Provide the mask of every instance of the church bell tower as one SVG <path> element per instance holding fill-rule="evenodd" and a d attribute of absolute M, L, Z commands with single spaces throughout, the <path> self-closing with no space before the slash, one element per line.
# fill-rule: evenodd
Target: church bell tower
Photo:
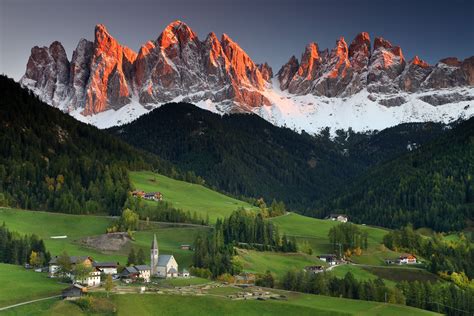
<path fill-rule="evenodd" d="M 150 263 L 151 271 L 151 275 L 155 275 L 157 274 L 157 270 L 159 253 L 158 245 L 156 237 L 156 233 L 154 236 L 154 238 L 151 247 L 151 259 Z"/>

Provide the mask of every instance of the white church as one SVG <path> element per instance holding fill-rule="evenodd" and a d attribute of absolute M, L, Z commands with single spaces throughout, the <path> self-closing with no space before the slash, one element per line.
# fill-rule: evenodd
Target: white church
<path fill-rule="evenodd" d="M 169 278 L 178 277 L 178 264 L 173 255 L 159 255 L 159 249 L 158 244 L 155 233 L 154 238 L 151 247 L 151 262 L 150 260 L 151 274 L 152 276 L 156 276 L 164 278 Z"/>

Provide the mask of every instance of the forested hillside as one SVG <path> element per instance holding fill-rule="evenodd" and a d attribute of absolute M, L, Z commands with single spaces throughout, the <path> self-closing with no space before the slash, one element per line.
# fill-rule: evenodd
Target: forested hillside
<path fill-rule="evenodd" d="M 191 170 L 205 179 L 207 184 L 218 189 L 238 196 L 263 197 L 268 201 L 274 199 L 283 201 L 296 211 L 314 210 L 321 200 L 333 194 L 346 184 L 373 165 L 393 158 L 408 151 L 407 146 L 416 147 L 443 133 L 445 127 L 441 124 L 426 123 L 414 124 L 405 124 L 373 134 L 359 134 L 339 131 L 336 137 L 331 138 L 327 129 L 315 137 L 306 133 L 299 134 L 287 128 L 279 128 L 255 115 L 237 114 L 220 116 L 186 103 L 169 103 L 129 124 L 111 129 L 109 131 L 132 145 L 157 154 L 177 165 L 183 170 Z"/>
<path fill-rule="evenodd" d="M 0 204 L 30 209 L 58 211 L 72 213 L 108 213 L 115 214 L 120 211 L 130 188 L 128 169 L 154 168 L 163 173 L 170 173 L 172 167 L 154 156 L 139 151 L 97 128 L 82 123 L 56 109 L 44 104 L 17 83 L 4 76 L 0 76 Z"/>
<path fill-rule="evenodd" d="M 417 150 L 411 152 L 371 170 L 360 179 L 351 184 L 344 192 L 326 204 L 319 214 L 320 215 L 335 209 L 348 213 L 357 222 L 367 223 L 397 228 L 410 223 L 418 227 L 428 226 L 438 231 L 458 230 L 465 227 L 470 221 L 474 220 L 474 117 L 470 120 L 460 123 L 444 135 Z"/>

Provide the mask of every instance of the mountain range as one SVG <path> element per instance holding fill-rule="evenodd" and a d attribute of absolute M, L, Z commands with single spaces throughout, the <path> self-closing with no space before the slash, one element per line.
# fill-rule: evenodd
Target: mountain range
<path fill-rule="evenodd" d="M 191 28 L 181 21 L 173 21 L 157 38 L 144 44 L 137 53 L 120 43 L 100 24 L 95 27 L 94 42 L 84 39 L 80 40 L 70 62 L 62 44 L 56 41 L 48 47 L 32 47 L 25 74 L 19 82 L 31 90 L 45 102 L 69 113 L 77 119 L 104 128 L 129 122 L 157 107 L 169 102 L 189 102 L 207 110 L 221 114 L 240 112 L 257 114 L 277 126 L 286 126 L 296 130 L 316 133 L 327 127 L 334 130 L 351 128 L 356 131 L 382 129 L 405 122 L 435 121 L 447 123 L 462 118 L 466 119 L 474 114 L 474 56 L 461 61 L 453 57 L 444 58 L 434 65 L 430 65 L 417 56 L 408 61 L 404 56 L 401 48 L 380 37 L 375 37 L 373 44 L 368 33 L 362 32 L 348 45 L 342 37 L 337 40 L 334 48 L 321 50 L 316 43 L 308 43 L 299 60 L 294 56 L 274 75 L 271 67 L 266 63 L 258 64 L 235 42 L 225 33 L 219 38 L 212 32 L 202 41 Z"/>

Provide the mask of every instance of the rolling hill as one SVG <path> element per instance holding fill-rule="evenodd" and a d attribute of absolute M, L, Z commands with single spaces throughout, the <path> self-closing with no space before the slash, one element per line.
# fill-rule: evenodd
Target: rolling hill
<path fill-rule="evenodd" d="M 338 209 L 349 214 L 356 221 L 391 227 L 398 227 L 411 223 L 417 227 L 428 227 L 438 231 L 453 231 L 460 230 L 471 224 L 474 218 L 474 118 L 454 126 L 449 132 L 411 152 L 371 169 L 359 179 L 350 184 L 337 196 L 331 198 L 325 206 L 326 210 Z"/>
<path fill-rule="evenodd" d="M 0 204 L 39 210 L 50 210 L 68 213 L 94 213 L 119 214 L 130 188 L 128 169 L 153 168 L 163 173 L 170 172 L 173 166 L 152 155 L 135 149 L 114 137 L 94 127 L 77 121 L 68 115 L 47 105 L 11 79 L 0 75 L 0 89 L 2 96 L 0 103 Z"/>
<path fill-rule="evenodd" d="M 235 114 L 221 116 L 198 108 L 188 103 L 170 103 L 160 107 L 129 124 L 109 129 L 110 133 L 139 148 L 154 153 L 178 166 L 182 170 L 189 170 L 204 178 L 209 186 L 236 196 L 263 197 L 268 201 L 283 201 L 293 209 L 300 211 L 314 209 L 319 201 L 333 194 L 372 166 L 395 157 L 413 147 L 418 146 L 444 133 L 444 125 L 431 123 L 405 124 L 374 134 L 357 134 L 353 132 L 340 132 L 332 139 L 327 130 L 320 135 L 312 136 L 304 132 L 298 133 L 287 128 L 279 128 L 253 114 Z"/>

